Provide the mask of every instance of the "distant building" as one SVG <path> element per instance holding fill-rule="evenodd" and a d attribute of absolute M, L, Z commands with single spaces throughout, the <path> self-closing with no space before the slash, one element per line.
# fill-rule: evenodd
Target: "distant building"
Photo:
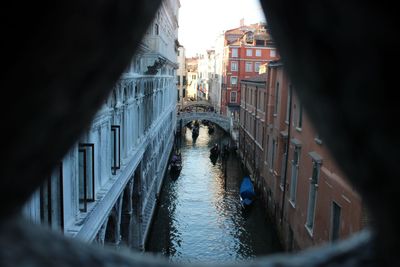
<path fill-rule="evenodd" d="M 191 57 L 193 58 L 188 58 L 186 59 L 187 81 L 187 98 L 192 99 L 196 99 L 197 101 L 198 87 L 198 57 Z"/>
<path fill-rule="evenodd" d="M 221 91 L 223 66 L 224 46 L 224 34 L 220 34 L 217 38 L 215 45 L 214 52 L 212 59 L 210 63 L 212 65 L 211 69 L 213 70 L 209 79 L 209 92 L 208 97 L 209 101 L 214 107 L 217 112 L 220 112 L 221 108 Z"/>
<path fill-rule="evenodd" d="M 221 102 L 221 109 L 222 113 L 233 117 L 237 120 L 239 116 L 239 110 L 241 95 L 239 84 L 241 80 L 250 78 L 258 74 L 260 66 L 265 63 L 279 58 L 274 42 L 269 32 L 266 24 L 258 23 L 229 30 L 224 33 L 224 53 L 222 75 Z"/>
<path fill-rule="evenodd" d="M 177 96 L 176 77 L 177 61 L 177 16 L 180 5 L 178 0 L 167 0 L 162 3 L 156 16 L 129 65 L 115 85 L 109 97 L 95 116 L 91 125 L 59 163 L 47 180 L 25 205 L 23 213 L 34 222 L 41 223 L 68 236 L 87 242 L 93 242 L 118 247 L 122 245 L 143 251 L 151 223 L 156 203 L 172 147 L 176 121 L 176 102 Z"/>
<path fill-rule="evenodd" d="M 181 107 L 183 106 L 183 102 L 186 96 L 187 92 L 186 88 L 187 86 L 187 77 L 186 60 L 185 49 L 183 46 L 179 46 L 178 51 L 178 61 L 177 80 L 178 97 L 177 102 L 178 100 L 178 106 Z"/>
<path fill-rule="evenodd" d="M 205 53 L 200 54 L 198 61 L 198 99 L 201 100 L 209 100 L 209 92 L 211 83 L 214 78 L 215 68 L 215 50 L 211 49 L 210 49 L 203 52 Z"/>
<path fill-rule="evenodd" d="M 325 145 L 322 137 L 314 129 L 301 103 L 293 91 L 293 86 L 286 74 L 282 63 L 278 61 L 268 63 L 267 72 L 259 76 L 241 80 L 242 99 L 241 97 L 239 151 L 243 160 L 250 171 L 255 182 L 262 192 L 266 207 L 278 226 L 282 241 L 288 251 L 297 250 L 347 237 L 363 228 L 365 223 L 366 212 L 360 196 L 345 179 L 345 176 L 337 166 Z"/>

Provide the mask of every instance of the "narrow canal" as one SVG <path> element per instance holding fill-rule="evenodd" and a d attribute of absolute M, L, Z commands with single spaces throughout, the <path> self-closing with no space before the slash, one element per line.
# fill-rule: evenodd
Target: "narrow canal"
<path fill-rule="evenodd" d="M 220 156 L 214 164 L 210 159 L 210 149 L 215 143 L 224 144 L 229 142 L 229 136 L 217 127 L 214 133 L 210 135 L 207 126 L 201 125 L 198 138 L 193 141 L 191 130 L 187 130 L 185 135 L 178 141 L 182 155 L 183 167 L 178 179 L 174 179 L 167 174 L 165 179 L 148 242 L 147 251 L 162 254 L 174 262 L 234 262 L 252 259 L 256 257 L 280 251 L 281 249 L 276 233 L 263 208 L 261 201 L 255 201 L 254 206 L 249 210 L 242 210 L 239 199 L 239 187 L 244 174 L 240 166 L 240 161 L 234 153 L 230 154 L 227 160 L 226 180 L 224 176 L 224 165 Z"/>

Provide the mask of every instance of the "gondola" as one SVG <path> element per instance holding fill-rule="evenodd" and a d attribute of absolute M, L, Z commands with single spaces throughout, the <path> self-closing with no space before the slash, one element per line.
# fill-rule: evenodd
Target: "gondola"
<path fill-rule="evenodd" d="M 199 134 L 199 127 L 194 126 L 192 130 L 192 136 L 193 138 L 197 138 Z"/>
<path fill-rule="evenodd" d="M 179 153 L 174 153 L 174 155 L 172 157 L 170 164 L 170 171 L 173 173 L 179 173 L 181 171 L 182 167 L 182 163 L 181 154 Z"/>
<path fill-rule="evenodd" d="M 209 124 L 208 127 L 208 133 L 211 134 L 213 133 L 215 129 L 213 125 Z"/>
<path fill-rule="evenodd" d="M 254 201 L 255 193 L 253 184 L 251 180 L 248 176 L 247 176 L 243 178 L 243 179 L 240 186 L 240 200 L 243 207 L 249 207 Z"/>
<path fill-rule="evenodd" d="M 210 150 L 210 156 L 214 156 L 218 157 L 218 156 L 220 152 L 220 150 L 218 144 L 215 144 Z"/>

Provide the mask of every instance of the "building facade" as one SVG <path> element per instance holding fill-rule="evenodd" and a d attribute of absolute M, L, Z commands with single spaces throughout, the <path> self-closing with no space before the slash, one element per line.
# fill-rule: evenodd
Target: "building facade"
<path fill-rule="evenodd" d="M 265 23 L 259 23 L 247 26 L 242 25 L 241 27 L 226 31 L 224 35 L 224 52 L 222 76 L 221 109 L 222 113 L 238 120 L 241 95 L 239 84 L 241 80 L 248 79 L 257 75 L 262 64 L 278 59 L 279 56 L 274 43 Z"/>
<path fill-rule="evenodd" d="M 178 51 L 178 61 L 177 80 L 178 94 L 178 98 L 177 100 L 179 109 L 183 107 L 185 98 L 187 93 L 187 76 L 186 60 L 185 49 L 183 46 L 179 46 Z"/>
<path fill-rule="evenodd" d="M 215 70 L 210 74 L 212 74 L 209 80 L 209 92 L 208 99 L 218 113 L 220 113 L 221 107 L 221 93 L 222 77 L 224 46 L 224 34 L 220 34 L 217 38 L 215 43 L 214 54 L 211 63 L 209 63 L 213 65 L 212 69 Z"/>
<path fill-rule="evenodd" d="M 130 64 L 116 84 L 108 99 L 94 117 L 92 124 L 65 156 L 55 169 L 45 184 L 36 192 L 25 206 L 24 212 L 32 221 L 45 224 L 65 235 L 85 241 L 116 246 L 123 245 L 143 251 L 172 146 L 175 132 L 177 89 L 176 85 L 177 53 L 177 17 L 180 4 L 178 0 L 163 1 L 159 11 Z"/>
<path fill-rule="evenodd" d="M 193 100 L 197 100 L 198 90 L 198 57 L 193 57 L 191 58 L 187 58 L 186 60 L 187 74 L 187 98 Z"/>
<path fill-rule="evenodd" d="M 206 52 L 200 54 L 198 60 L 198 100 L 204 100 L 208 101 L 209 100 L 209 96 L 210 88 L 212 81 L 216 72 L 215 51 L 214 49 L 209 49 L 205 51 Z"/>
<path fill-rule="evenodd" d="M 344 175 L 337 166 L 323 142 L 323 138 L 314 130 L 299 100 L 293 92 L 293 86 L 285 73 L 283 64 L 279 62 L 272 62 L 268 65 L 264 83 L 255 83 L 254 79 L 241 81 L 242 96 L 240 116 L 240 153 L 264 199 L 267 209 L 275 221 L 284 244 L 287 250 L 297 250 L 347 237 L 363 228 L 366 222 L 366 213 L 361 198 L 346 181 Z M 264 106 L 256 108 L 259 104 Z"/>

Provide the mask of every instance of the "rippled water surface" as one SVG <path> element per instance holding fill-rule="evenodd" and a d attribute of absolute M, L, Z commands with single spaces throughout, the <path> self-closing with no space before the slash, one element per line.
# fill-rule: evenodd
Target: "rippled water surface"
<path fill-rule="evenodd" d="M 174 179 L 167 174 L 163 186 L 159 204 L 149 238 L 147 247 L 147 251 L 161 253 L 174 262 L 231 262 L 251 259 L 255 257 L 280 251 L 280 247 L 277 236 L 262 207 L 260 201 L 256 201 L 250 210 L 243 210 L 240 205 L 239 196 L 239 188 L 243 173 L 236 155 L 231 154 L 227 160 L 226 179 L 221 157 L 213 164 L 210 159 L 210 149 L 214 143 L 223 144 L 229 142 L 229 136 L 225 135 L 222 130 L 218 129 L 211 135 L 208 134 L 207 127 L 202 125 L 197 139 L 193 141 L 189 128 L 184 136 L 179 140 L 183 162 L 183 168 L 178 178 Z"/>

